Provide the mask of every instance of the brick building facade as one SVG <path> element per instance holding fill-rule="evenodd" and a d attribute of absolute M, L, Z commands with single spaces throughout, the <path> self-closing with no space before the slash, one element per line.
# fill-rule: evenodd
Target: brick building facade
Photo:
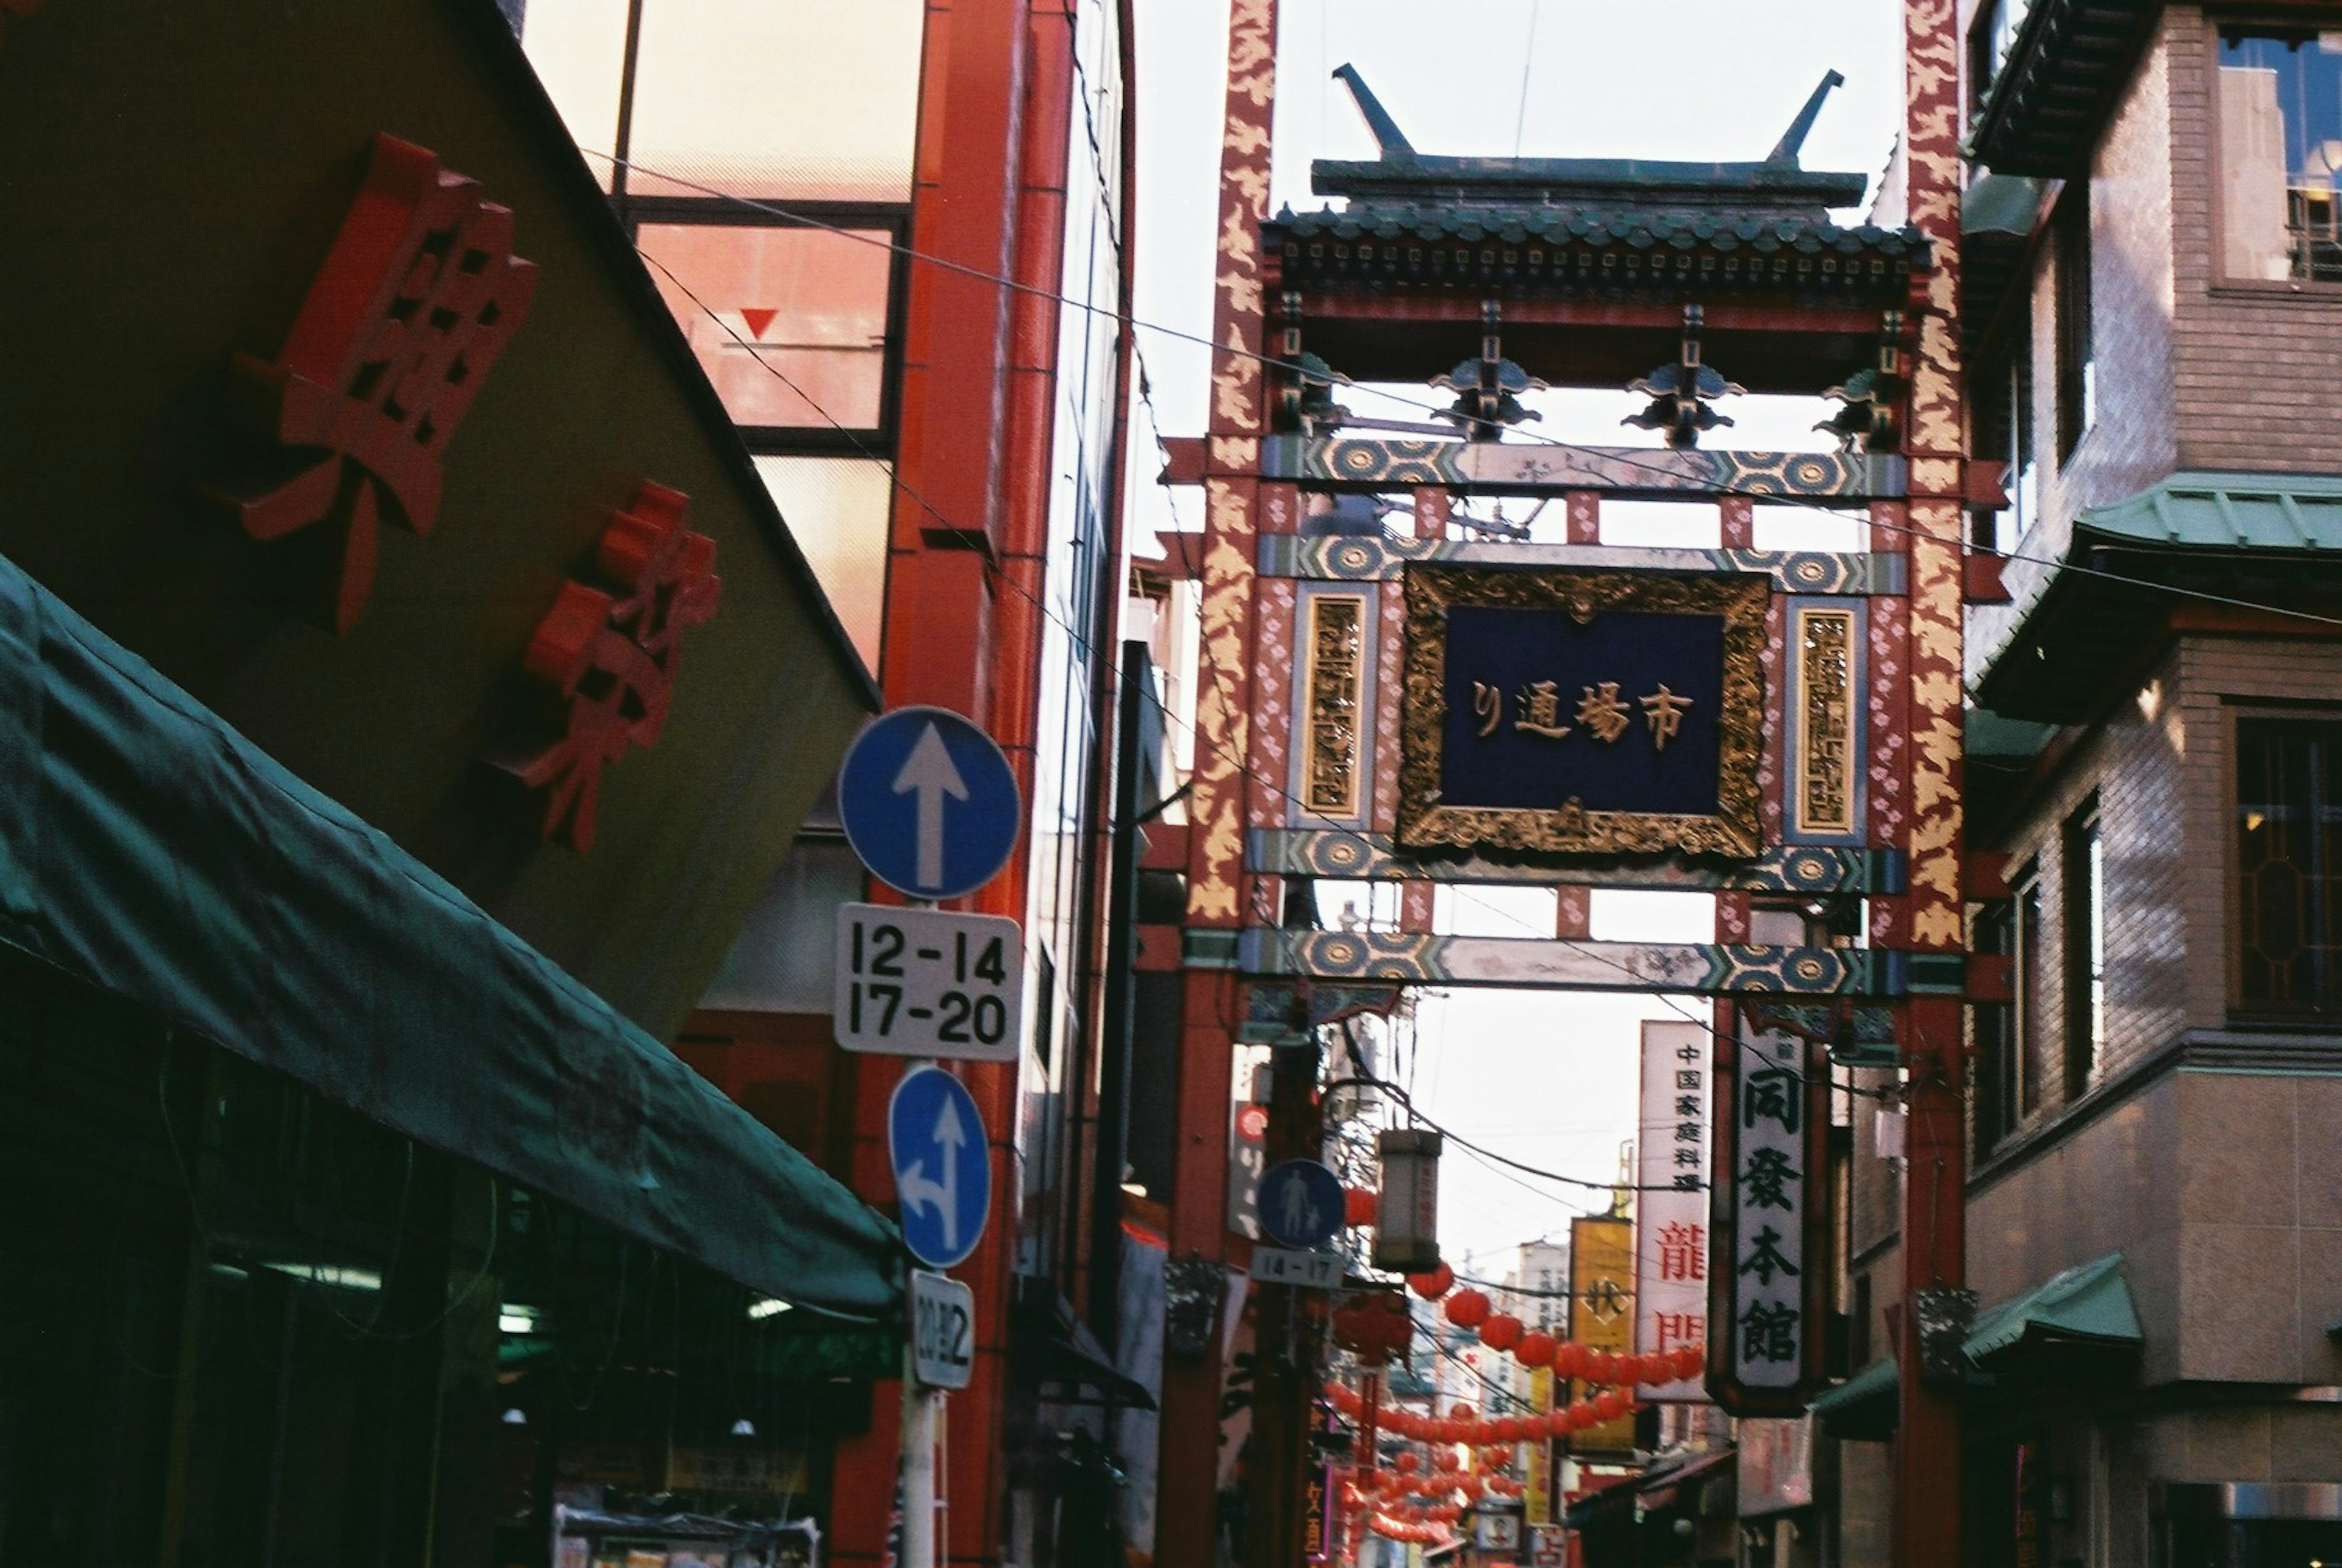
<path fill-rule="evenodd" d="M 2342 446 L 2329 407 L 2342 354 L 2342 282 L 2327 263 L 2334 195 L 2317 145 L 2334 14 L 2299 5 L 2277 13 L 2005 2 L 1967 5 L 1971 213 L 2014 199 L 2030 215 L 2001 269 L 1979 268 L 1961 302 L 1976 377 L 1975 450 L 2007 462 L 2010 506 L 1977 528 L 2001 552 L 2008 603 L 1970 609 L 1970 851 L 1997 874 L 1971 882 L 1969 1276 L 1981 1309 L 1964 1343 L 1968 1561 L 2169 1564 L 2310 1559 L 2342 1540 L 2330 1496 L 2342 1446 L 2342 1177 L 2323 1155 L 2342 1116 L 2342 1016 L 2334 1009 L 2326 755 L 2342 716 L 2342 651 L 2330 614 Z M 1898 1183 L 1924 1177 L 1881 1155 L 1879 1124 L 1857 1117 L 1846 1282 L 1856 1367 L 1895 1342 Z M 1840 1543 L 1847 1563 L 1884 1560 L 1885 1425 L 1863 1423 L 1861 1386 L 1894 1386 L 1877 1363 L 1817 1407 L 1843 1443 Z"/>

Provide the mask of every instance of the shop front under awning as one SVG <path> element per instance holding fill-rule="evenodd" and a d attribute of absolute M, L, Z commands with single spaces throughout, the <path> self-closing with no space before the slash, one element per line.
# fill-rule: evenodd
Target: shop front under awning
<path fill-rule="evenodd" d="M 1698 1500 L 1697 1488 L 1709 1480 L 1736 1476 L 1737 1450 L 1727 1449 L 1716 1453 L 1682 1456 L 1652 1467 L 1636 1484 L 1640 1512 L 1647 1514 L 1689 1505 Z"/>
<path fill-rule="evenodd" d="M 702 1080 L 671 1053 L 359 818 L 304 784 L 203 706 L 0 557 L 0 940 L 397 1132 L 572 1204 L 639 1241 L 689 1258 L 769 1296 L 864 1320 L 898 1311 L 903 1282 L 898 1233 L 889 1223 Z"/>
<path fill-rule="evenodd" d="M 2066 1387 L 2117 1371 L 2126 1371 L 2143 1345 L 2143 1336 L 2118 1253 L 2061 1272 L 2033 1290 L 1978 1314 L 1961 1347 L 1978 1394 L 1997 1392 L 1995 1373 L 2023 1372 L 2031 1388 Z M 1807 1406 L 1832 1437 L 1883 1442 L 1893 1434 L 1898 1414 L 1899 1371 L 1892 1357 L 1875 1362 L 1851 1379 L 1815 1398 Z"/>

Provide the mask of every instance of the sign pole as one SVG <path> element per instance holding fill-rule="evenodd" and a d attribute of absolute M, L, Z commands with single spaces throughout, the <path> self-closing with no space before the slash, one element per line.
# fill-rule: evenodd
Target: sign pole
<path fill-rule="evenodd" d="M 902 1423 L 904 1454 L 904 1568 L 937 1568 L 936 1464 L 940 1394 L 922 1385 L 915 1374 L 912 1351 L 906 1344 L 903 1367 L 904 1409 Z"/>
<path fill-rule="evenodd" d="M 903 1363 L 904 1408 L 902 1421 L 904 1493 L 904 1546 L 902 1568 L 937 1568 L 936 1463 L 941 1394 L 920 1379 L 917 1360 L 917 1326 L 915 1321 L 906 1341 Z M 910 1064 L 914 1071 L 938 1065 L 930 1058 L 918 1058 Z"/>

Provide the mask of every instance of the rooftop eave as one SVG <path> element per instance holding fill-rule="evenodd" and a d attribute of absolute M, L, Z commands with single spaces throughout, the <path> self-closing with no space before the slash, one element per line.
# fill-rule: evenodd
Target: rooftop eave
<path fill-rule="evenodd" d="M 2155 0 L 2036 0 L 1975 114 L 1967 152 L 1973 160 L 1997 173 L 2061 179 L 2084 164 L 2159 5 Z"/>
<path fill-rule="evenodd" d="M 1526 205 L 1724 208 L 1820 217 L 1827 209 L 1852 207 L 1863 199 L 1867 179 L 1862 174 L 1805 170 L 1788 163 L 1701 163 L 1636 159 L 1506 158 L 1387 154 L 1376 160 L 1317 160 L 1312 164 L 1312 187 L 1316 194 L 1371 199 L 1441 200 Z"/>

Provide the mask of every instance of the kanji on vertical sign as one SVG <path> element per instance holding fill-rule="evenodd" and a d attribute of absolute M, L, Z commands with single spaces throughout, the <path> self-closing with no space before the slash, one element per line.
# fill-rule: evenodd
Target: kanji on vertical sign
<path fill-rule="evenodd" d="M 615 513 L 598 544 L 593 570 L 605 586 L 567 583 L 532 637 L 523 662 L 548 711 L 552 738 L 523 742 L 490 759 L 534 794 L 541 834 L 583 853 L 591 849 L 596 833 L 601 769 L 621 758 L 629 745 L 647 747 L 656 740 L 667 715 L 685 631 L 714 617 L 720 595 L 713 541 L 685 527 L 688 498 L 675 490 L 646 482 L 629 507 Z"/>
<path fill-rule="evenodd" d="M 1825 1200 L 1810 1191 L 1823 1169 L 1822 1153 L 1828 1114 L 1827 1063 L 1817 1044 L 1790 1029 L 1771 1027 L 1759 1004 L 1744 1004 L 1737 1037 L 1717 1060 L 1714 1200 L 1710 1216 L 1713 1239 L 1708 1268 L 1716 1343 L 1710 1354 L 1719 1402 L 1736 1413 L 1797 1413 L 1818 1381 L 1828 1282 L 1821 1227 Z"/>
<path fill-rule="evenodd" d="M 284 450 L 290 471 L 262 493 L 228 500 L 245 533 L 263 542 L 300 536 L 320 560 L 323 618 L 337 632 L 353 625 L 371 592 L 383 520 L 426 534 L 436 520 L 441 498 L 443 454 L 531 302 L 536 279 L 535 265 L 513 255 L 514 221 L 509 209 L 484 201 L 477 182 L 441 169 L 434 153 L 387 135 L 377 135 L 362 185 L 274 362 L 238 353 L 232 366 L 232 409 L 239 425 Z"/>
<path fill-rule="evenodd" d="M 1711 1055 L 1707 1028 L 1694 1022 L 1652 1021 L 1642 1024 L 1642 1069 L 1636 1257 L 1636 1352 L 1657 1355 L 1706 1343 L 1706 1335 L 1708 1083 Z M 1698 1377 L 1674 1377 L 1639 1390 L 1647 1402 L 1696 1403 L 1706 1398 Z"/>

